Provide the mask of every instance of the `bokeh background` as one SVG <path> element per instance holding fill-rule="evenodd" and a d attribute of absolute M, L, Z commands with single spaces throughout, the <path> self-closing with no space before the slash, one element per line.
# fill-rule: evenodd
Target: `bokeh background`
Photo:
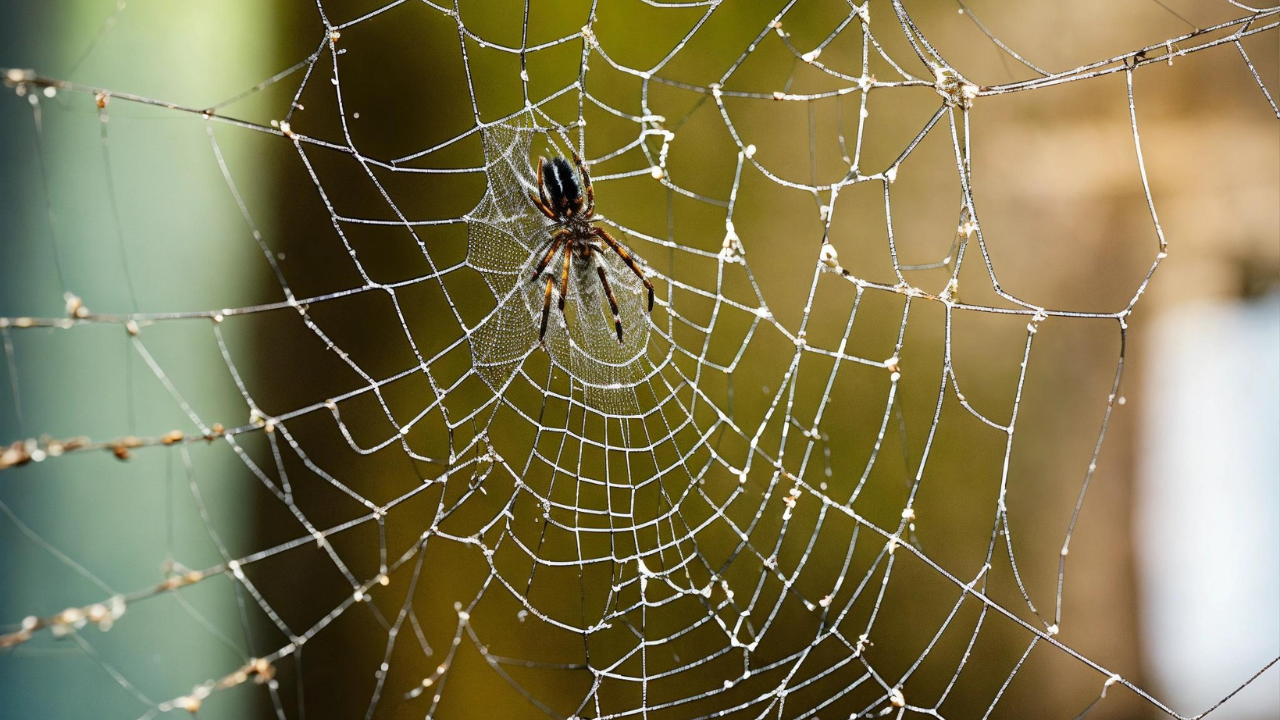
<path fill-rule="evenodd" d="M 1145 162 L 1170 252 L 1129 321 L 1123 388 L 1074 534 L 1063 601 L 1061 641 L 1186 713 L 1201 712 L 1280 653 L 1280 141 L 1276 117 L 1232 45 L 1139 70 L 1134 84 Z M 341 244 L 292 143 L 174 111 L 66 92 L 33 100 L 6 90 L 0 101 L 0 316 L 64 317 L 67 290 L 96 312 L 176 312 L 242 307 L 282 300 L 281 286 L 238 208 L 210 142 L 211 129 L 234 184 L 297 298 L 356 285 Z M 226 444 L 137 452 L 125 463 L 105 452 L 74 454 L 0 474 L 0 625 L 152 585 L 175 569 L 205 567 L 294 539 L 298 525 Z M 1123 73 L 981 101 L 972 112 L 974 193 L 1002 287 L 1027 301 L 1073 310 L 1116 311 L 1130 299 L 1158 251 L 1134 153 Z M 3 2 L 0 65 L 199 108 L 234 99 L 217 113 L 265 123 L 287 113 L 299 76 L 238 96 L 315 52 L 325 28 L 313 3 Z M 0 707 L 5 717 L 138 717 L 147 711 L 130 690 L 169 699 L 282 643 L 241 586 L 221 577 L 133 606 L 114 630 L 58 640 L 46 637 L 0 652 Z M 469 42 L 465 67 L 454 20 L 423 4 L 409 3 L 342 34 L 342 87 L 353 136 L 368 157 L 398 157 L 459 135 L 473 124 L 467 69 L 484 120 L 522 106 L 518 59 Z M 1008 501 L 1022 578 L 1038 607 L 1053 609 L 1061 545 L 1095 444 L 1121 347 L 1115 321 L 1049 321 L 1038 334 L 1019 416 Z M 0 383 L 0 438 L 153 435 L 192 424 L 119 325 L 4 332 L 7 383 Z M 968 7 L 1001 39 L 1046 69 L 1072 68 L 1242 15 L 1227 2 L 971 2 Z M 949 402 L 932 451 L 916 542 L 944 566 L 970 573 L 986 548 L 1004 442 Z M 273 416 L 350 389 L 351 377 L 292 313 L 255 313 L 220 325 L 221 339 L 257 404 Z M 764 295 L 784 326 L 796 327 L 808 288 L 820 226 L 812 197 L 746 173 L 734 219 Z M 373 612 L 346 612 L 276 674 L 288 717 L 364 717 L 387 636 Z M 944 335 L 941 310 L 916 307 L 905 338 L 919 373 L 904 373 L 894 424 L 860 512 L 893 526 L 930 427 Z M 851 128 L 857 104 L 756 103 L 734 107 L 738 130 L 757 144 L 759 162 L 785 178 L 832 180 L 843 173 L 836 128 Z M 906 262 L 935 262 L 947 254 L 961 200 L 950 137 L 942 125 L 919 146 L 893 186 L 894 237 Z M 430 552 L 412 602 L 434 656 L 398 651 L 379 717 L 422 717 L 426 706 L 402 695 L 432 672 L 455 632 L 454 602 L 471 598 L 487 569 L 466 551 L 443 546 Z M 161 322 L 144 329 L 147 352 L 200 417 L 235 427 L 249 415 L 208 322 Z M 671 176 L 694 191 L 725 199 L 738 152 L 712 102 L 661 87 L 650 100 L 680 131 L 667 162 Z M 958 313 L 952 337 L 956 371 L 971 402 L 1006 418 L 1025 338 L 1025 320 Z M 646 175 L 599 184 L 601 210 L 631 228 L 715 251 L 724 235 L 723 212 L 670 194 Z M 955 600 L 929 571 L 903 563 L 891 585 L 871 664 L 890 679 L 909 666 Z M 1104 678 L 1061 652 L 1041 646 L 1028 656 L 993 711 L 993 717 L 1074 717 L 1099 696 Z M 291 425 L 316 461 L 365 497 L 392 497 L 433 470 L 398 453 L 354 454 L 326 416 Z M 250 571 L 252 582 L 282 616 L 314 619 L 351 593 L 322 551 L 289 552 Z M 407 366 L 400 323 L 386 301 L 365 299 L 312 309 L 326 333 L 375 377 Z M 701 14 L 620 1 L 599 7 L 596 33 L 618 62 L 640 67 L 656 60 Z M 969 78 L 990 85 L 1028 76 L 950 2 L 909 7 L 927 37 Z M 726 3 L 669 68 L 670 77 L 709 83 L 778 9 L 768 2 Z M 988 622 L 944 715 L 981 718 L 1026 648 L 1027 633 L 1006 622 Z M 892 283 L 879 185 L 851 190 L 830 235 L 844 265 L 860 277 Z M 872 93 L 862 167 L 886 168 L 939 105 L 928 88 Z M 436 717 L 543 717 L 475 655 L 459 658 Z M 382 177 L 410 217 L 459 217 L 485 192 L 483 174 Z M 574 644 L 517 619 L 514 603 L 484 617 L 483 633 L 501 654 L 570 663 Z M 840 385 L 827 431 L 861 448 L 869 444 L 882 411 L 881 376 Z M 792 348 L 763 335 L 734 379 L 736 411 L 749 417 L 765 408 Z M 360 226 L 349 235 L 371 273 L 388 280 L 424 272 L 402 228 Z M 822 82 L 776 42 L 755 52 L 736 80 L 753 89 L 818 90 Z M 355 218 L 388 214 L 350 158 L 313 153 L 314 170 Z M 967 605 L 909 686 L 928 698 L 951 676 L 979 608 Z M 900 322 L 902 300 L 867 295 L 856 345 L 870 358 L 888 357 Z M 312 137 L 342 138 L 325 58 L 291 123 Z M 466 27 L 495 43 L 520 44 L 522 3 L 461 4 Z M 580 42 L 530 57 L 531 94 L 562 88 L 578 72 Z M 412 332 L 428 348 L 448 341 L 442 300 L 426 290 L 401 297 Z M 532 2 L 530 42 L 563 36 L 586 23 L 588 3 Z M 1267 718 L 1280 714 L 1280 672 L 1274 667 L 1214 717 Z M 809 2 L 785 24 L 797 48 L 813 46 L 848 10 L 842 2 Z M 267 717 L 275 712 L 266 691 L 253 686 L 211 696 L 199 717 Z M 369 526 L 333 542 L 361 578 L 378 572 L 378 530 Z M 588 87 L 634 113 L 638 84 L 593 59 Z M 299 505 L 320 528 L 351 516 L 322 485 L 299 482 Z M 1276 32 L 1242 41 L 1273 97 L 1280 85 Z M 540 697 L 580 696 L 590 681 L 584 672 L 527 672 Z M 443 265 L 464 259 L 467 228 L 459 223 L 421 231 Z M 894 59 L 913 57 L 887 3 L 871 3 L 874 31 Z M 852 289 L 822 286 L 813 334 L 845 322 Z M 1090 717 L 1146 718 L 1158 713 L 1133 694 L 1114 687 Z M 426 501 L 387 524 L 387 546 L 403 547 L 431 524 Z M 599 120 L 586 135 L 589 158 L 617 149 L 636 131 Z M 485 160 L 477 136 L 430 157 L 436 166 L 475 167 Z M 386 435 L 375 406 L 342 409 L 360 443 Z M 975 256 L 960 277 L 964 301 L 996 302 Z M 659 271 L 700 284 L 710 280 L 657 248 L 639 250 Z M 675 698 L 718 678 L 716 667 L 653 692 Z M 993 577 L 990 595 L 1010 607 L 1022 601 L 1009 577 Z M 324 5 L 334 22 L 360 16 L 378 3 Z M 261 435 L 243 439 L 246 456 L 270 464 L 271 448 Z M 856 68 L 855 45 L 824 50 L 824 61 Z M 484 292 L 462 277 L 455 299 L 483 308 Z M 211 542 L 189 489 L 193 476 L 218 539 Z M 412 408 L 425 388 L 390 390 L 388 402 Z M 938 269 L 910 275 L 936 292 L 948 275 Z M 423 452 L 446 449 L 440 437 L 418 437 Z M 540 602 L 572 606 L 551 587 Z M 645 167 L 623 157 L 611 172 Z"/>

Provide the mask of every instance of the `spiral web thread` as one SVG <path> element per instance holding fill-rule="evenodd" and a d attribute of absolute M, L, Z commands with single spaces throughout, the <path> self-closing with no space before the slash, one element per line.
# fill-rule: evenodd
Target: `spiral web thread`
<path fill-rule="evenodd" d="M 191 470 L 191 443 L 225 444 L 298 521 L 297 537 L 237 558 L 208 527 L 224 562 L 197 570 L 171 569 L 162 583 L 10 625 L 0 645 L 17 648 L 46 633 L 71 638 L 141 703 L 140 717 L 199 707 L 211 695 L 264 684 L 279 718 L 290 716 L 275 670 L 295 660 L 342 615 L 368 610 L 386 632 L 386 652 L 367 711 L 443 718 L 459 654 L 471 650 L 540 712 L 552 717 L 708 717 L 921 716 L 947 717 L 946 700 L 967 667 L 968 652 L 956 659 L 945 688 L 915 697 L 908 682 L 946 632 L 960 632 L 971 650 L 993 616 L 1021 626 L 1026 648 L 990 700 L 989 715 L 1034 648 L 1047 646 L 1100 674 L 1098 703 L 1117 684 L 1173 715 L 1157 698 L 1058 640 L 1071 522 L 1062 545 L 1054 612 L 1036 608 L 1018 573 L 1005 498 L 1019 404 L 1037 330 L 1045 322 L 1114 322 L 1120 334 L 1167 249 L 1146 176 L 1133 92 L 1141 68 L 1219 46 L 1238 53 L 1273 110 L 1277 107 L 1240 41 L 1280 25 L 1280 11 L 1240 6 L 1238 19 L 1062 72 L 1044 71 L 1001 42 L 961 3 L 990 42 L 1031 71 L 1032 79 L 980 88 L 951 67 L 897 0 L 878 9 L 849 3 L 822 43 L 795 48 L 784 28 L 798 1 L 779 8 L 715 84 L 693 85 L 663 74 L 720 6 L 720 2 L 646 3 L 662 10 L 702 13 L 652 68 L 627 67 L 594 33 L 595 7 L 581 28 L 539 45 L 503 46 L 472 31 L 457 8 L 425 4 L 456 22 L 462 58 L 478 50 L 519 56 L 526 107 L 510 117 L 482 118 L 471 88 L 475 126 L 447 142 L 393 160 L 366 157 L 352 141 L 307 137 L 301 114 L 268 124 L 14 70 L 6 83 L 31 99 L 46 89 L 160 107 L 176 114 L 203 114 L 230 192 L 253 225 L 213 131 L 262 133 L 292 144 L 330 211 L 335 233 L 364 279 L 361 285 L 307 298 L 295 297 L 266 240 L 258 239 L 283 291 L 279 303 L 188 313 L 96 313 L 69 296 L 67 318 L 0 318 L 15 398 L 22 372 L 13 349 L 28 329 L 116 323 L 129 329 L 132 346 L 189 417 L 194 430 L 119 439 L 21 440 L 7 449 L 2 469 L 92 451 L 174 453 Z M 970 188 L 969 110 L 987 96 L 1027 91 L 1123 73 L 1137 158 L 1157 243 L 1149 270 L 1125 307 L 1103 314 L 1038 307 L 1001 289 Z M 629 142 L 587 155 L 599 198 L 634 178 L 724 214 L 724 239 L 660 237 L 603 218 L 638 257 L 660 292 L 652 316 L 644 309 L 640 284 L 613 254 L 603 261 L 621 301 L 627 341 L 617 342 L 593 273 L 575 265 L 566 315 L 555 310 L 545 346 L 537 341 L 542 286 L 526 282 L 549 224 L 527 201 L 531 154 L 586 148 L 585 108 L 601 109 L 635 128 Z M 153 698 L 94 649 L 89 627 L 128 626 L 131 608 L 219 578 L 227 579 L 284 639 L 179 696 Z M 894 276 L 876 279 L 854 276 L 828 239 L 840 193 L 864 183 L 888 196 L 903 164 L 929 133 L 949 135 L 963 205 L 941 288 L 914 286 L 915 268 L 899 262 L 890 219 L 886 232 Z M 947 395 L 1005 441 L 1004 464 L 984 565 L 971 577 L 956 577 L 915 540 L 915 500 Z M 240 318 L 265 313 L 291 314 L 364 380 L 360 387 L 322 402 L 277 412 L 259 408 L 220 329 Z M 903 342 L 912 309 L 921 303 L 944 308 L 946 350 L 928 437 L 896 525 L 870 521 L 855 507 L 894 421 L 895 395 L 911 360 Z M 798 324 L 782 322 L 767 302 L 732 220 L 742 179 L 748 172 L 813 198 L 823 237 L 796 244 L 813 266 Z M 846 97 L 860 106 L 856 135 L 839 137 L 849 172 L 833 184 L 799 182 L 769 168 L 734 122 L 758 102 L 837 102 Z M 251 420 L 226 429 L 205 419 L 147 350 L 147 325 L 208 322 Z M 951 319 L 970 312 L 1026 319 L 1015 403 L 1004 411 L 982 411 L 966 400 L 951 361 Z M 714 198 L 691 190 L 666 162 L 680 127 L 649 106 L 656 85 L 692 93 L 711 103 L 739 150 L 732 184 Z M 894 642 L 876 632 L 885 594 L 905 556 L 945 582 L 955 604 L 907 669 L 891 675 L 877 668 L 874 645 Z M 386 502 L 365 497 L 309 458 L 306 438 L 290 428 L 312 414 L 331 418 L 355 453 L 397 450 L 435 469 L 420 484 Z M 368 293 L 387 295 L 418 362 L 389 377 L 369 374 L 327 335 L 312 309 Z M 306 547 L 321 548 L 352 588 L 348 598 L 305 627 L 287 622 L 250 578 L 255 565 Z M 400 604 L 379 600 L 387 588 L 444 582 L 423 557 L 435 545 L 457 546 L 486 564 L 488 576 L 456 609 L 452 644 L 432 649 L 409 593 Z M 906 88 L 936 90 L 937 111 L 887 167 L 860 167 L 868 99 Z M 483 174 L 488 190 L 472 212 L 453 218 L 410 218 L 378 178 L 388 173 Z M 400 0 L 344 21 L 321 2 L 322 37 L 316 52 L 247 92 L 285 85 L 301 93 L 329 71 L 344 131 L 342 37 L 405 6 Z M 366 273 L 345 232 L 360 225 L 396 225 L 410 234 L 433 271 L 406 281 L 383 283 Z M 857 465 L 831 465 L 832 446 L 842 434 L 836 389 L 841 373 L 878 373 L 872 402 L 883 408 L 874 443 Z M 735 74 L 758 48 L 773 42 L 827 77 L 834 90 L 813 94 L 734 86 Z M 581 640 L 578 658 L 506 657 L 485 632 L 485 615 L 508 611 Z M 357 161 L 386 204 L 384 218 L 345 216 L 339 191 L 311 167 L 317 153 L 343 154 Z M 760 413 L 735 412 L 732 376 L 753 348 L 767 343 L 793 347 Z M 291 454 L 350 501 L 350 520 L 316 527 L 297 504 L 281 457 Z M 898 298 L 902 308 L 891 358 L 852 355 L 861 304 L 873 295 Z M 438 287 L 444 298 L 432 326 L 450 341 L 432 355 L 419 351 L 398 298 L 419 283 Z M 563 46 L 582 49 L 577 80 L 544 98 L 531 97 L 525 59 Z M 369 577 L 356 574 L 329 539 L 371 523 L 378 526 L 380 569 Z M 640 79 L 639 113 L 611 105 L 589 91 L 589 62 Z M 374 444 L 358 440 L 343 416 L 344 403 L 374 396 L 393 429 Z M 483 136 L 484 167 L 430 168 L 432 155 L 476 134 Z M 465 262 L 444 265 L 431 257 L 434 230 L 464 224 L 469 237 Z M 957 294 L 964 263 L 979 263 L 1002 305 L 967 304 Z M 426 379 L 431 394 L 408 415 L 382 401 L 383 391 L 413 376 Z M 1079 514 L 1120 388 L 1123 349 L 1074 511 Z M 493 300 L 480 317 L 453 297 L 452 277 L 479 279 Z M 581 693 L 546 692 L 521 672 L 530 669 L 585 677 Z M 439 664 L 426 678 L 397 676 L 405 644 Z M 852 290 L 853 302 L 833 319 L 818 289 L 834 282 Z M 995 569 L 1012 573 L 1019 602 L 997 601 L 986 592 Z M 860 73 L 837 70 L 835 47 L 850 36 L 861 49 Z M 577 602 L 557 603 L 535 597 L 539 581 L 575 588 Z M 915 57 L 891 58 L 876 38 L 903 32 Z M 445 452 L 428 455 L 408 441 L 411 431 L 428 426 Z M 243 446 L 252 435 L 266 436 L 274 463 L 258 463 Z M 418 540 L 399 548 L 386 540 L 396 522 L 411 526 Z M 429 497 L 434 515 L 397 511 L 419 496 Z M 979 607 L 976 623 L 958 628 L 961 606 Z M 460 373 L 450 370 L 461 352 L 470 362 Z M 820 336 L 811 328 L 830 322 L 837 332 Z M 568 99 L 577 118 L 552 109 Z M 9 519 L 43 543 L 6 507 Z"/>

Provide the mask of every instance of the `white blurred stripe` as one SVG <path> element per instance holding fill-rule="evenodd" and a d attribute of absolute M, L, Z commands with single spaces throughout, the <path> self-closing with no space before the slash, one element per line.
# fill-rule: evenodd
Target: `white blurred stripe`
<path fill-rule="evenodd" d="M 1185 715 L 1202 712 L 1280 654 L 1280 294 L 1256 300 L 1180 306 L 1160 317 L 1143 353 L 1142 423 L 1136 515 L 1136 534 L 1144 645 L 1153 680 L 1172 707 Z M 1215 720 L 1280 718 L 1280 667 L 1275 667 L 1214 714 Z"/>

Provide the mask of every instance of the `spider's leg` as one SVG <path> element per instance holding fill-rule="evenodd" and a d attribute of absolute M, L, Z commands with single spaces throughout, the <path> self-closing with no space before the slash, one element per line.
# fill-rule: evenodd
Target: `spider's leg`
<path fill-rule="evenodd" d="M 619 307 L 615 296 L 607 279 L 605 270 L 602 264 L 597 263 L 596 269 L 610 306 L 614 320 L 616 332 L 619 343 L 623 342 L 623 330 L 621 321 L 619 315 Z"/>
<path fill-rule="evenodd" d="M 622 245 L 605 230 L 595 226 L 592 230 L 592 234 L 604 240 L 622 259 L 637 277 L 642 281 L 648 292 L 648 309 L 651 313 L 654 303 L 654 288 L 652 284 L 645 276 L 635 260 Z"/>
<path fill-rule="evenodd" d="M 554 281 L 552 277 L 548 276 L 544 297 L 544 306 L 541 321 L 541 326 L 539 338 L 540 343 L 544 339 L 548 324 L 552 293 Z"/>
<path fill-rule="evenodd" d="M 567 231 L 562 229 L 553 235 L 550 247 L 543 258 L 536 267 L 534 271 L 530 282 L 536 281 L 540 275 L 549 263 L 560 246 L 562 237 Z"/>
<path fill-rule="evenodd" d="M 585 213 L 588 218 L 592 216 L 594 212 L 594 190 L 588 169 L 578 153 L 574 152 L 573 157 L 582 178 L 585 190 L 587 202 Z"/>
<path fill-rule="evenodd" d="M 556 219 L 556 215 L 551 208 L 551 203 L 545 191 L 542 169 L 546 162 L 544 157 L 540 156 L 534 166 L 534 170 L 538 186 L 538 195 L 536 198 L 530 190 L 529 196 L 534 205 L 545 215 L 549 218 Z"/>
<path fill-rule="evenodd" d="M 539 196 L 544 206 L 551 208 L 552 203 L 547 194 L 544 184 L 544 175 L 543 171 L 547 162 L 544 157 L 539 156 L 535 169 L 535 175 L 537 175 Z"/>
<path fill-rule="evenodd" d="M 535 196 L 532 191 L 528 191 L 528 195 L 533 204 L 547 217 L 553 220 L 557 219 L 556 215 Z"/>
<path fill-rule="evenodd" d="M 567 291 L 568 291 L 570 267 L 572 255 L 571 248 L 566 246 L 564 254 L 559 302 L 559 308 L 563 315 L 565 308 Z"/>

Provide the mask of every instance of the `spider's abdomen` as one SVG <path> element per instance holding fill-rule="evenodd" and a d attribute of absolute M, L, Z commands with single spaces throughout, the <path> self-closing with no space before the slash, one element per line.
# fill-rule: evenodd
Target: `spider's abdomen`
<path fill-rule="evenodd" d="M 553 204 L 558 209 L 570 205 L 575 205 L 582 192 L 571 165 L 562 157 L 556 157 L 542 166 L 543 180 Z"/>

